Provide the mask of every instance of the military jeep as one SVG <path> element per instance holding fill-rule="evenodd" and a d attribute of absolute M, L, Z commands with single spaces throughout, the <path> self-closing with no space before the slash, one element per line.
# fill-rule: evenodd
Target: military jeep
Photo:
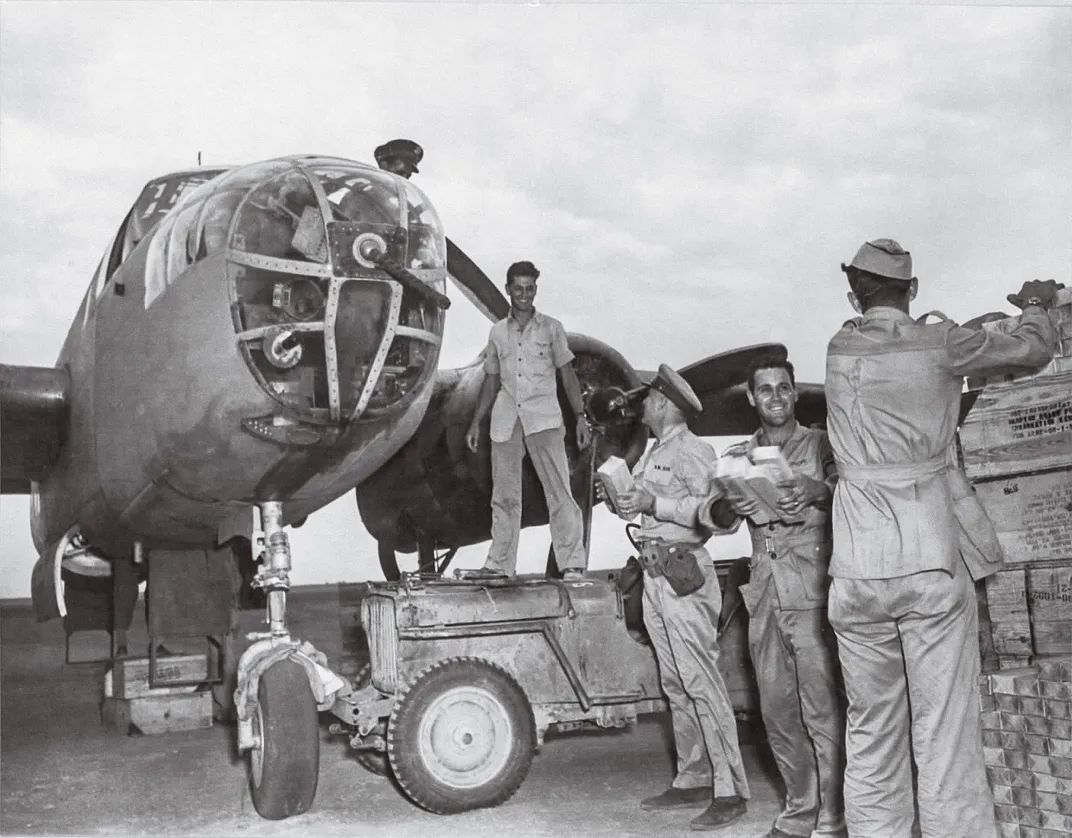
<path fill-rule="evenodd" d="M 371 583 L 360 613 L 369 644 L 369 666 L 360 673 L 353 691 L 336 699 L 331 712 L 342 721 L 331 730 L 348 735 L 361 763 L 375 772 L 392 774 L 404 793 L 416 804 L 435 813 L 448 814 L 501 804 L 518 790 L 547 731 L 585 726 L 620 727 L 636 722 L 639 715 L 664 710 L 654 653 L 633 620 L 627 620 L 629 593 L 623 591 L 616 574 L 606 572 L 575 581 L 527 578 L 480 582 L 406 578 L 396 583 Z M 742 681 L 740 653 L 724 654 L 721 661 L 736 709 L 745 710 L 752 704 L 751 690 Z"/>

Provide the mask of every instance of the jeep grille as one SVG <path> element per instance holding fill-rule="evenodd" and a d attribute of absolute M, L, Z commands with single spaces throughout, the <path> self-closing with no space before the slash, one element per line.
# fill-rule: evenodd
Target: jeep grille
<path fill-rule="evenodd" d="M 371 595 L 366 597 L 362 605 L 362 620 L 369 644 L 370 656 L 371 683 L 381 692 L 392 693 L 397 690 L 398 670 L 398 637 L 395 619 L 395 607 L 394 600 L 384 596 Z"/>

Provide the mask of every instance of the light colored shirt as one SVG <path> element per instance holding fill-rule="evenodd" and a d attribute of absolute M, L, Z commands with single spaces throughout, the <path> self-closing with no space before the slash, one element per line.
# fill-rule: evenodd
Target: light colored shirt
<path fill-rule="evenodd" d="M 748 523 L 753 549 L 751 565 L 752 590 L 759 593 L 768 578 L 773 578 L 780 608 L 805 609 L 821 607 L 827 598 L 830 551 L 830 508 L 810 504 L 803 511 L 803 520 L 797 523 L 775 521 L 765 524 Z M 797 424 L 791 436 L 780 448 L 783 456 L 794 473 L 801 474 L 824 483 L 833 491 L 838 480 L 834 454 L 825 431 L 807 428 Z M 749 454 L 755 447 L 769 445 L 761 428 L 749 439 L 726 450 L 723 455 L 743 456 Z"/>
<path fill-rule="evenodd" d="M 844 325 L 828 346 L 825 392 L 828 411 L 828 430 L 841 476 L 834 493 L 832 577 L 882 580 L 940 568 L 952 574 L 959 558 L 957 528 L 946 464 L 953 464 L 952 446 L 957 425 L 964 375 L 990 376 L 1043 366 L 1053 355 L 1057 334 L 1048 315 L 1032 308 L 1010 334 L 963 328 L 949 321 L 928 324 L 894 308 L 877 307 Z"/>
<path fill-rule="evenodd" d="M 564 327 L 556 319 L 536 311 L 524 328 L 510 315 L 492 326 L 484 359 L 484 372 L 500 375 L 500 388 L 492 408 L 490 435 L 493 442 L 504 442 L 510 439 L 516 423 L 520 420 L 523 433 L 527 435 L 563 426 L 563 422 L 557 396 L 556 370 L 572 361 L 574 356 L 569 348 Z"/>
<path fill-rule="evenodd" d="M 698 522 L 698 510 L 705 500 L 717 491 L 713 483 L 716 454 L 709 444 L 695 436 L 683 423 L 671 429 L 644 454 L 633 470 L 634 482 L 655 496 L 654 514 L 642 514 L 639 537 L 646 540 L 659 539 L 668 542 L 685 542 L 704 544 L 711 532 Z"/>

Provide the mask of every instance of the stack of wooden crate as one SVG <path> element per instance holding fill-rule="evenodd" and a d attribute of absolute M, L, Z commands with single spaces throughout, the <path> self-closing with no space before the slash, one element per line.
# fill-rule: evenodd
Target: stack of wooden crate
<path fill-rule="evenodd" d="M 983 676 L 981 685 L 983 750 L 995 802 L 996 816 L 1000 838 L 1055 838 L 1072 834 L 1072 707 L 1069 691 L 1070 663 L 1051 661 L 1027 668 L 1005 670 Z"/>
<path fill-rule="evenodd" d="M 103 725 L 120 733 L 157 734 L 211 728 L 213 720 L 212 693 L 205 685 L 208 679 L 208 659 L 206 654 L 178 654 L 159 657 L 156 662 L 155 676 L 150 684 L 150 658 L 119 658 L 105 676 L 101 713 Z"/>
<path fill-rule="evenodd" d="M 1072 650 L 1072 291 L 1061 291 L 1057 303 L 1059 343 L 1056 357 L 1041 370 L 1025 375 L 969 381 L 973 403 L 960 427 L 959 442 L 962 465 L 995 526 L 1006 557 L 1006 568 L 986 579 L 980 628 L 986 672 L 981 679 L 983 743 L 988 775 L 994 793 L 999 833 L 1003 838 L 1051 838 L 1072 834 L 1072 724 L 1070 706 Z M 1020 318 L 1007 318 L 986 327 L 1007 332 Z"/>
<path fill-rule="evenodd" d="M 1057 304 L 1059 343 L 1057 356 L 1041 371 L 1016 377 L 968 382 L 980 389 L 958 433 L 963 465 L 978 497 L 994 523 L 1006 555 L 1006 568 L 985 581 L 992 643 L 1002 668 L 1023 666 L 1037 659 L 1055 656 L 1068 660 L 1072 652 L 1072 290 L 1066 289 L 1059 293 Z M 1009 318 L 986 326 L 1005 332 L 1020 318 Z"/>

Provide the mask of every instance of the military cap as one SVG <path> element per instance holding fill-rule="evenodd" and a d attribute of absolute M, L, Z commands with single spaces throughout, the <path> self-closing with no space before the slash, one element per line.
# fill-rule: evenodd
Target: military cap
<path fill-rule="evenodd" d="M 378 164 L 383 160 L 392 157 L 397 157 L 407 162 L 411 165 L 414 172 L 419 172 L 417 165 L 423 157 L 423 149 L 419 144 L 407 139 L 394 139 L 376 148 L 374 154 L 376 160 Z"/>
<path fill-rule="evenodd" d="M 913 280 L 911 254 L 903 249 L 895 240 L 883 238 L 868 242 L 861 246 L 849 265 L 842 263 L 841 268 L 847 273 L 849 266 L 881 277 L 902 280 Z"/>
<path fill-rule="evenodd" d="M 664 363 L 659 366 L 658 371 L 647 384 L 650 388 L 658 391 L 664 395 L 687 415 L 703 411 L 702 403 L 691 387 L 678 372 Z"/>

